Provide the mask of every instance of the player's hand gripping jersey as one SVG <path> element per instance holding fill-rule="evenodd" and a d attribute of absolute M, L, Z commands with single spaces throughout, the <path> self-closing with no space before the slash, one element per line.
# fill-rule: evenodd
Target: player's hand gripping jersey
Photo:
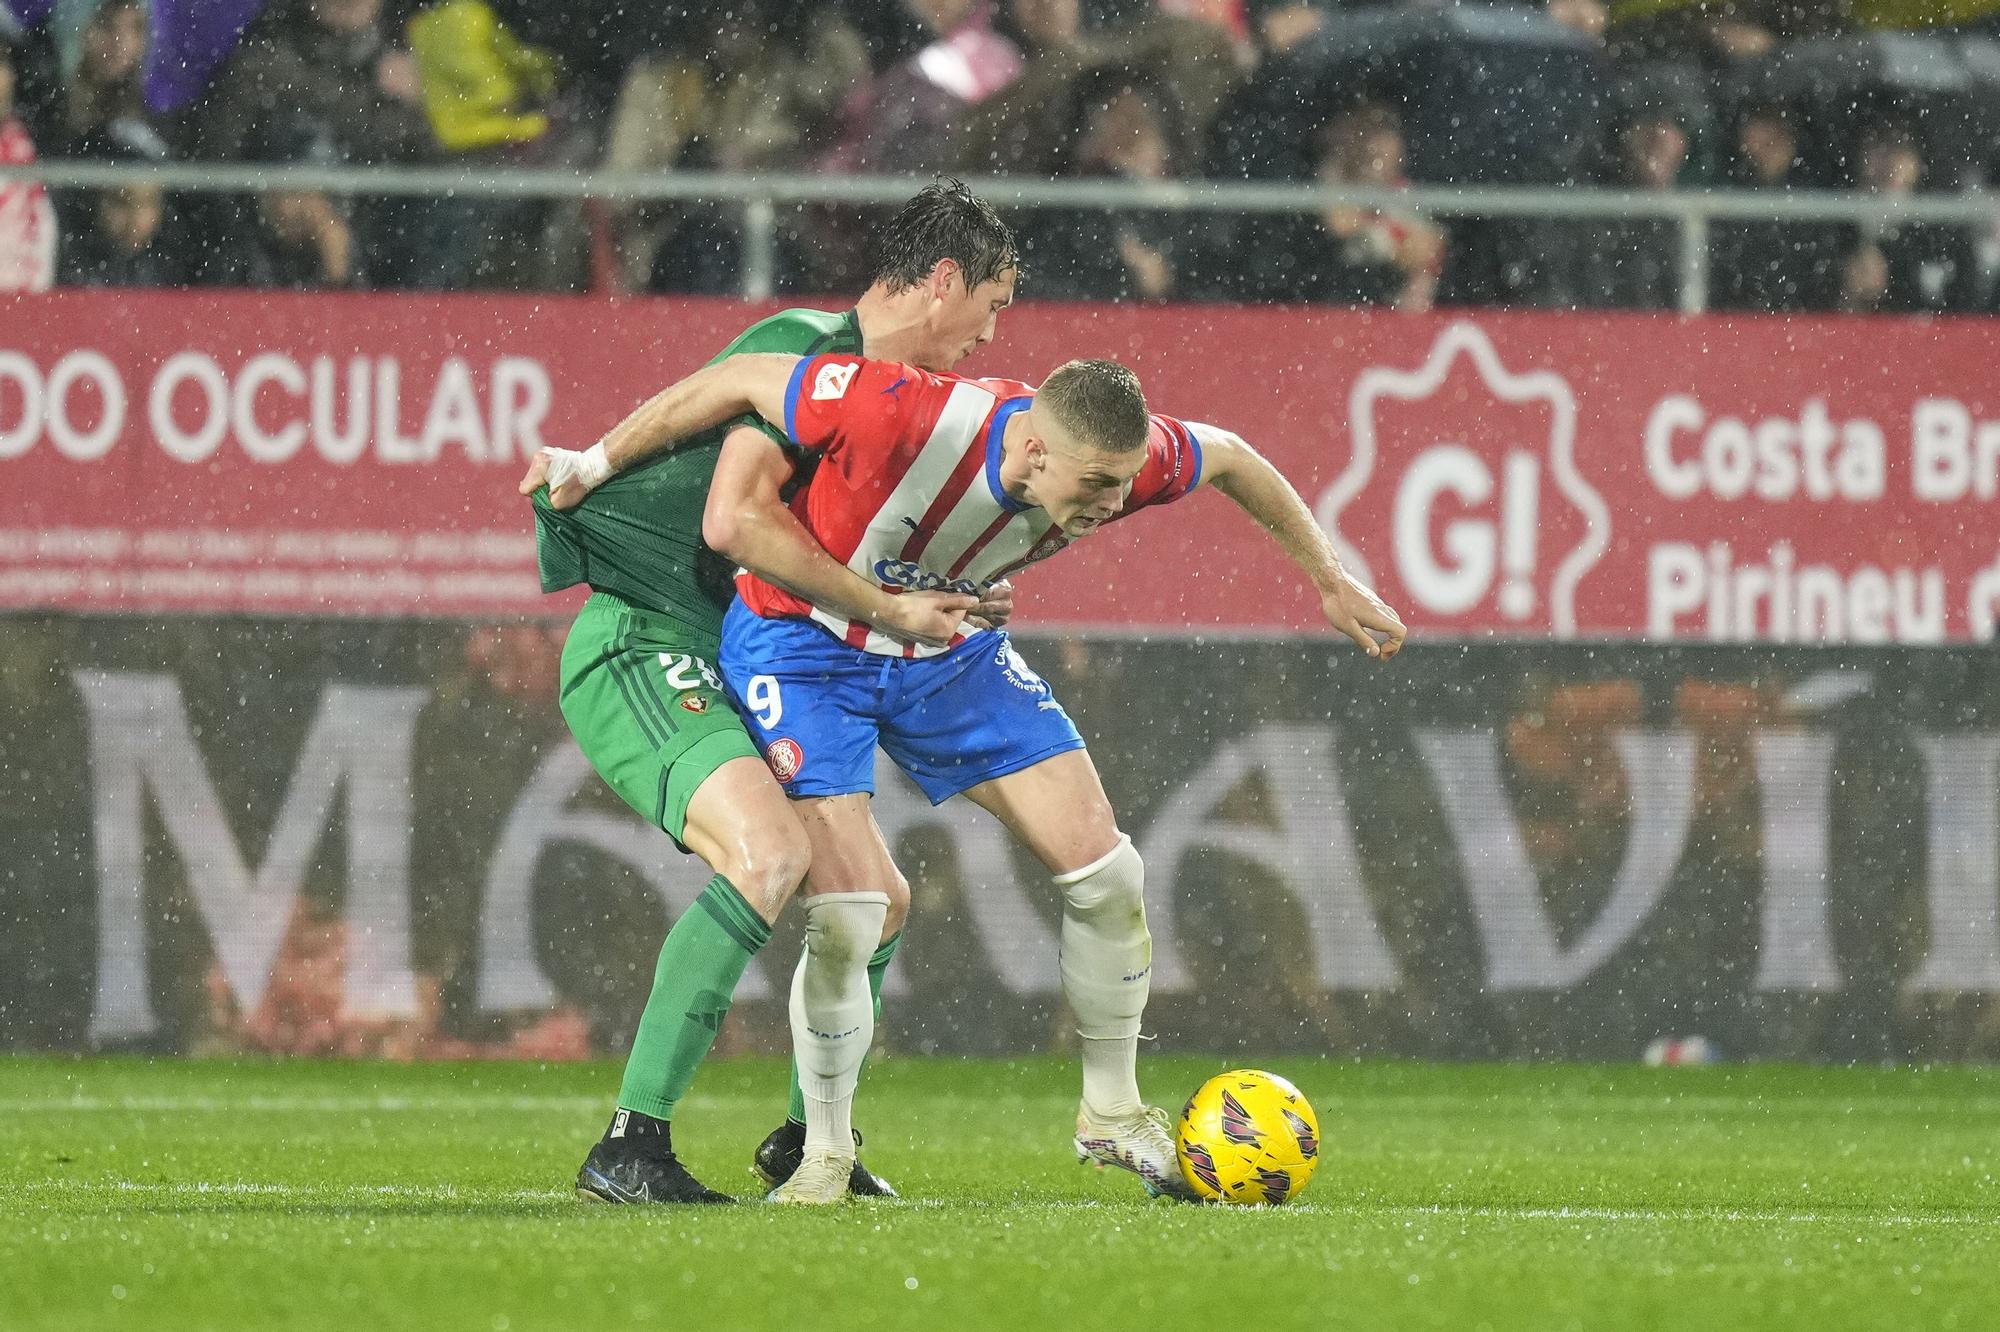
<path fill-rule="evenodd" d="M 795 516 L 828 551 L 857 573 L 889 590 L 957 590 L 976 595 L 1018 569 L 1056 553 L 1070 542 L 1044 511 L 1012 499 L 1001 488 L 1002 439 L 1009 419 L 1030 405 L 1033 388 L 1017 381 L 969 379 L 835 353 L 802 359 L 789 382 L 785 401 L 786 435 L 819 459 L 813 482 L 790 503 Z M 1149 455 L 1118 517 L 1179 499 L 1198 484 L 1202 465 L 1200 445 L 1184 423 L 1155 413 L 1146 447 Z M 738 576 L 738 595 L 759 616 L 811 618 L 853 647 L 881 655 L 932 656 L 950 649 L 903 644 L 744 572 Z"/>

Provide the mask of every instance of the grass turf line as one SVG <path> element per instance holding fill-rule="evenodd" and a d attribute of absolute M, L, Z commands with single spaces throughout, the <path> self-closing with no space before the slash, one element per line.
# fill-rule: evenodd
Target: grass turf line
<path fill-rule="evenodd" d="M 1078 1076 L 1064 1061 L 889 1060 L 868 1070 L 859 1115 L 871 1160 L 907 1197 L 813 1213 L 769 1208 L 613 1208 L 577 1203 L 567 1187 L 616 1090 L 615 1067 L 17 1059 L 0 1063 L 0 1328 L 408 1327 L 960 1328 L 1757 1328 L 2000 1328 L 2000 1070 L 1427 1066 L 1272 1059 L 1320 1109 L 1323 1163 L 1300 1205 L 1265 1211 L 1147 1203 L 1128 1176 L 1076 1167 L 1066 1143 Z M 782 1066 L 769 1060 L 713 1064 L 678 1117 L 676 1146 L 711 1185 L 747 1191 L 749 1150 L 782 1112 Z M 1211 1060 L 1149 1059 L 1144 1085 L 1170 1105 L 1223 1065 Z"/>

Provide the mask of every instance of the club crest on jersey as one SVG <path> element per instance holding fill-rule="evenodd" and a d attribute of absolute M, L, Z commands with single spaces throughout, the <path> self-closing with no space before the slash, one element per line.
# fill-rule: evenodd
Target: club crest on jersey
<path fill-rule="evenodd" d="M 797 777 L 803 766 L 805 756 L 800 746 L 791 738 L 780 738 L 765 749 L 765 759 L 775 778 L 781 783 L 788 783 Z"/>
<path fill-rule="evenodd" d="M 1021 563 L 1034 563 L 1048 558 L 1061 551 L 1070 543 L 1070 539 L 1058 530 L 1042 538 L 1035 545 Z"/>
<path fill-rule="evenodd" d="M 707 697 L 696 694 L 691 694 L 683 697 L 679 700 L 679 705 L 684 709 L 693 713 L 700 714 L 707 712 L 711 704 Z"/>
<path fill-rule="evenodd" d="M 858 368 L 859 362 L 842 364 L 827 364 L 822 366 L 816 375 L 811 396 L 814 401 L 837 399 L 844 396 Z"/>

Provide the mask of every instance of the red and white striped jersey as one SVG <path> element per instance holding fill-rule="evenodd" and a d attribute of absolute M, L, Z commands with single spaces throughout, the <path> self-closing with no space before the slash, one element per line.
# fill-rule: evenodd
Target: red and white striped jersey
<path fill-rule="evenodd" d="M 1000 487 L 1002 440 L 1008 419 L 1029 405 L 1034 389 L 1020 381 L 965 378 L 841 354 L 804 358 L 791 376 L 785 398 L 785 431 L 796 444 L 819 455 L 813 478 L 790 502 L 796 518 L 828 551 L 861 576 L 890 591 L 953 589 L 977 595 L 996 581 L 1070 544 L 1045 511 L 1010 498 Z M 1184 421 L 1155 414 L 1147 443 L 1148 456 L 1118 517 L 1177 500 L 1197 487 L 1203 463 L 1199 443 Z M 902 644 L 744 571 L 738 575 L 738 594 L 759 616 L 811 618 L 857 649 L 888 656 L 931 656 L 949 649 Z"/>

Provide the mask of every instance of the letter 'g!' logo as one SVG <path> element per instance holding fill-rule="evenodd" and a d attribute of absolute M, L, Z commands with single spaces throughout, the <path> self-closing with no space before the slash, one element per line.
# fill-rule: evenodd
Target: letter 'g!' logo
<path fill-rule="evenodd" d="M 1552 370 L 1515 373 L 1505 368 L 1488 334 L 1469 322 L 1444 327 L 1421 368 L 1411 371 L 1373 365 L 1356 376 L 1349 400 L 1352 459 L 1317 504 L 1317 516 L 1355 577 L 1377 586 L 1391 603 L 1434 627 L 1575 636 L 1577 584 L 1609 547 L 1610 515 L 1602 498 L 1576 467 L 1577 403 L 1567 380 Z M 1390 561 L 1371 570 L 1362 552 Z"/>

